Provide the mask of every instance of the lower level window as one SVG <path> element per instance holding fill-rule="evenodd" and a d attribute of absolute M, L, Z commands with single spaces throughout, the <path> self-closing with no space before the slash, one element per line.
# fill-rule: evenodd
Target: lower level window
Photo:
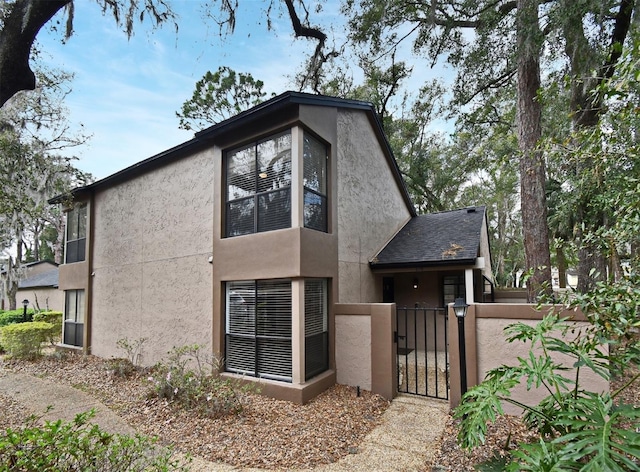
<path fill-rule="evenodd" d="M 266 281 L 249 281 L 227 282 L 226 287 L 226 370 L 247 375 L 286 381 L 292 381 L 292 292 L 290 280 L 270 280 Z"/>
<path fill-rule="evenodd" d="M 327 281 L 324 279 L 308 279 L 304 281 L 305 313 L 305 374 L 306 380 L 327 370 L 329 365 L 328 344 L 328 315 L 327 306 L 328 302 L 327 289 Z"/>
<path fill-rule="evenodd" d="M 63 329 L 63 343 L 72 346 L 83 347 L 84 310 L 84 290 L 67 290 L 65 293 L 65 317 Z"/>

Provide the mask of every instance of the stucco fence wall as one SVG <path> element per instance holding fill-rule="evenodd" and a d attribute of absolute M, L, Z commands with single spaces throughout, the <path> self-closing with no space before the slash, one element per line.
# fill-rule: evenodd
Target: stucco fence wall
<path fill-rule="evenodd" d="M 508 343 L 505 338 L 504 328 L 510 324 L 521 322 L 533 326 L 554 308 L 548 307 L 537 311 L 534 306 L 529 304 L 512 304 L 492 303 L 471 305 L 468 309 L 464 324 L 465 328 L 466 363 L 468 386 L 473 386 L 483 379 L 488 371 L 502 365 L 517 365 L 519 357 L 528 357 L 529 344 L 519 341 Z M 458 405 L 461 397 L 460 376 L 460 361 L 458 339 L 458 322 L 451 308 L 449 308 L 449 351 L 450 373 L 450 403 L 452 407 Z M 528 390 L 523 386 L 519 386 L 512 392 L 512 398 L 528 405 L 534 405 L 549 394 L 544 388 Z M 580 381 L 583 387 L 592 391 L 600 392 L 609 390 L 609 383 L 588 369 L 582 368 L 580 372 Z M 588 323 L 582 313 L 573 311 L 563 311 L 561 317 L 571 317 L 571 322 L 576 324 L 576 332 L 582 327 L 586 327 Z M 562 362 L 571 367 L 574 361 L 567 356 L 553 354 L 552 359 L 557 362 Z M 521 414 L 522 410 L 510 404 L 503 404 L 506 414 Z M 566 378 L 575 378 L 575 369 L 571 369 L 563 373 Z"/>
<path fill-rule="evenodd" d="M 17 307 L 21 309 L 23 300 L 29 300 L 29 308 L 38 308 L 41 310 L 57 311 L 64 312 L 64 292 L 56 288 L 42 287 L 37 287 L 35 288 L 29 288 L 19 289 L 16 296 Z"/>
<path fill-rule="evenodd" d="M 335 328 L 335 347 L 336 379 L 338 384 L 353 386 L 376 393 L 390 400 L 397 394 L 396 349 L 397 345 L 394 341 L 394 332 L 396 328 L 396 304 L 362 304 L 334 304 Z"/>

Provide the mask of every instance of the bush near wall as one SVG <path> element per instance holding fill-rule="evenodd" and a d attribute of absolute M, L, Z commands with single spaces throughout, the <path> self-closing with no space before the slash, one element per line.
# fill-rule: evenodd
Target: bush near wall
<path fill-rule="evenodd" d="M 13 324 L 0 328 L 0 344 L 11 356 L 18 357 L 35 357 L 40 354 L 42 343 L 48 340 L 53 327 L 52 323 L 40 322 L 29 322 L 25 323 L 19 323 Z"/>
<path fill-rule="evenodd" d="M 47 312 L 41 312 L 34 314 L 33 321 L 40 322 L 45 322 L 51 324 L 52 326 L 51 332 L 49 334 L 48 339 L 51 344 L 61 341 L 63 318 L 63 313 L 59 311 L 49 311 Z"/>
<path fill-rule="evenodd" d="M 23 309 L 10 310 L 0 313 L 0 327 L 5 326 L 10 324 L 19 323 L 23 322 L 24 316 Z M 27 321 L 33 321 L 34 310 L 29 308 L 27 311 Z"/>
<path fill-rule="evenodd" d="M 139 435 L 133 436 L 107 433 L 98 426 L 89 424 L 89 420 L 94 416 L 95 410 L 77 415 L 73 421 L 65 422 L 58 420 L 54 422 L 46 421 L 44 426 L 37 424 L 38 417 L 30 417 L 21 429 L 7 429 L 4 433 L 0 430 L 0 472 L 22 471 L 27 472 L 53 471 L 116 472 L 146 471 L 151 472 L 188 472 L 191 459 L 172 459 L 172 449 L 160 447 L 155 440 Z"/>

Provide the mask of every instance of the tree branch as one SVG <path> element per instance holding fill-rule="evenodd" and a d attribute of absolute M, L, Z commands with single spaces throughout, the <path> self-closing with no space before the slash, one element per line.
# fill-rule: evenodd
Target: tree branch
<path fill-rule="evenodd" d="M 9 13 L 5 19 L 0 32 L 0 107 L 19 91 L 24 90 L 34 90 L 36 82 L 35 75 L 29 64 L 31 49 L 35 39 L 42 26 L 46 23 L 60 10 L 73 0 L 17 0 L 10 7 Z"/>
<path fill-rule="evenodd" d="M 319 94 L 321 71 L 324 64 L 331 59 L 339 56 L 339 51 L 333 50 L 327 54 L 323 52 L 327 37 L 325 33 L 318 28 L 306 26 L 301 23 L 292 0 L 284 0 L 290 17 L 296 38 L 301 37 L 309 39 L 314 39 L 318 41 L 315 51 L 310 59 L 308 69 L 301 83 L 303 89 L 307 81 L 312 81 L 312 87 L 315 92 Z"/>

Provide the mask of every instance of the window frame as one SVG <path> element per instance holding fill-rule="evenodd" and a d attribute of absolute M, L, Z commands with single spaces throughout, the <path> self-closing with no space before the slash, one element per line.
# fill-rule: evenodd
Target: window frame
<path fill-rule="evenodd" d="M 327 233 L 329 232 L 328 216 L 329 216 L 328 208 L 329 180 L 329 145 L 304 128 L 302 131 L 303 149 L 302 155 L 303 179 L 302 187 L 303 227 Z M 312 162 L 310 158 L 310 152 L 313 148 L 312 144 L 316 144 L 323 149 L 321 160 L 322 163 L 321 176 L 317 181 L 319 189 L 307 184 L 307 171 L 309 162 Z M 306 209 L 313 204 L 308 204 L 308 195 L 313 199 L 319 199 L 321 208 L 320 215 L 321 221 L 319 225 L 309 221 L 307 217 L 308 213 Z"/>
<path fill-rule="evenodd" d="M 272 279 L 268 280 L 232 281 L 225 282 L 225 371 L 255 377 L 288 382 L 292 382 L 293 376 L 292 366 L 293 332 L 292 281 L 288 279 Z M 233 296 L 237 298 L 240 307 L 234 307 L 229 304 Z M 283 316 L 282 307 L 286 308 L 287 316 Z M 277 296 L 283 294 L 287 297 L 278 299 Z M 273 312 L 278 312 L 274 317 L 268 316 Z M 264 359 L 270 353 L 270 358 Z"/>
<path fill-rule="evenodd" d="M 304 305 L 305 327 L 305 381 L 310 379 L 328 370 L 329 366 L 329 279 L 310 279 L 304 279 Z M 320 306 L 320 310 L 312 310 L 313 301 L 312 296 L 316 295 Z M 310 292 L 318 282 L 320 285 L 320 291 L 319 295 Z M 318 311 L 320 311 L 321 320 L 317 319 Z"/>
<path fill-rule="evenodd" d="M 63 344 L 78 347 L 83 347 L 84 326 L 85 316 L 85 289 L 64 290 L 65 299 L 63 329 L 62 337 Z"/>
<path fill-rule="evenodd" d="M 87 203 L 76 205 L 67 212 L 67 217 L 65 233 L 65 264 L 67 264 L 86 261 L 86 255 L 87 217 Z M 71 234 L 74 229 L 77 234 L 73 237 Z"/>
<path fill-rule="evenodd" d="M 224 234 L 225 238 L 289 228 L 292 226 L 292 191 L 294 178 L 292 171 L 294 155 L 293 142 L 293 132 L 290 128 L 225 152 L 224 159 L 224 194 L 224 206 L 225 220 Z M 244 174 L 231 174 L 233 159 L 241 153 L 249 151 L 251 162 L 248 181 L 253 181 L 251 190 L 244 189 L 245 195 L 231 196 L 231 189 L 234 183 L 240 180 Z M 278 152 L 270 162 L 275 162 L 273 169 L 277 166 L 277 155 L 288 151 L 288 160 L 282 161 L 283 168 L 269 175 L 268 171 L 269 167 L 263 170 L 261 160 L 266 155 L 260 153 L 260 148 L 270 142 L 276 143 L 274 147 L 278 149 L 278 139 L 289 136 L 289 147 Z M 246 219 L 251 222 L 243 228 L 236 216 L 243 211 L 242 202 L 246 202 L 246 208 L 250 208 L 251 217 Z M 272 202 L 275 206 L 275 211 L 262 213 L 261 209 L 269 206 Z M 268 182 L 272 183 L 268 186 L 264 186 Z M 277 180 L 284 177 L 282 181 Z M 277 175 L 282 172 L 282 176 Z"/>

